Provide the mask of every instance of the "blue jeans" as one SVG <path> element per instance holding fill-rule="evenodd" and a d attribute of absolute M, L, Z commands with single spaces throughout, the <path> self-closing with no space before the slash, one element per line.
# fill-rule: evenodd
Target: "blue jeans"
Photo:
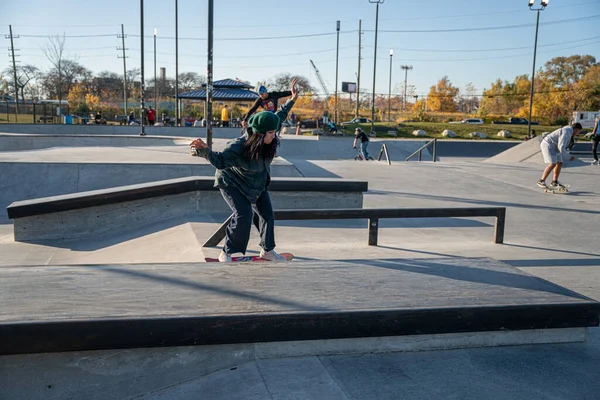
<path fill-rule="evenodd" d="M 367 151 L 367 146 L 368 148 L 369 141 L 365 141 L 367 142 L 362 142 L 360 145 L 360 153 L 366 161 L 368 159 L 369 155 Z"/>
<path fill-rule="evenodd" d="M 250 236 L 251 227 L 253 223 L 259 231 L 260 235 L 260 247 L 266 251 L 275 249 L 274 228 L 274 215 L 270 197 L 268 191 L 264 190 L 255 203 L 253 204 L 237 189 L 232 187 L 220 188 L 222 196 L 232 210 L 233 214 L 232 219 L 226 230 L 226 238 L 223 250 L 226 254 L 241 253 L 245 254 Z"/>

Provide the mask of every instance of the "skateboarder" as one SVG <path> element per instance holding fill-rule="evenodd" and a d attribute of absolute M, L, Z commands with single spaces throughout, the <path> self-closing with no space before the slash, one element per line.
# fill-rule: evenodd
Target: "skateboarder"
<path fill-rule="evenodd" d="M 567 188 L 558 181 L 562 167 L 564 159 L 574 160 L 575 158 L 567 153 L 567 147 L 573 137 L 577 136 L 582 131 L 582 124 L 576 123 L 571 126 L 567 126 L 558 129 L 547 135 L 542 141 L 540 146 L 545 163 L 548 164 L 543 173 L 540 180 L 537 183 L 538 186 L 546 189 L 553 189 L 564 190 Z M 551 172 L 553 172 L 553 179 L 548 188 L 545 181 Z"/>
<path fill-rule="evenodd" d="M 278 106 L 278 102 L 280 98 L 287 97 L 292 95 L 292 91 L 279 91 L 269 92 L 265 86 L 260 86 L 258 90 L 259 98 L 257 98 L 248 112 L 248 113 L 242 116 L 242 126 L 246 127 L 249 119 L 256 111 L 258 107 L 262 107 L 266 111 L 275 112 Z"/>
<path fill-rule="evenodd" d="M 292 97 L 275 113 L 266 111 L 252 115 L 248 121 L 248 126 L 242 136 L 229 142 L 223 152 L 214 152 L 200 139 L 194 140 L 189 146 L 196 151 L 197 155 L 205 158 L 217 168 L 215 186 L 219 188 L 223 197 L 233 212 L 232 220 L 227 228 L 225 245 L 218 258 L 222 262 L 231 262 L 233 253 L 246 253 L 252 222 L 260 232 L 260 258 L 273 261 L 287 261 L 275 251 L 274 215 L 268 190 L 270 179 L 270 165 L 275 155 L 278 140 L 275 134 L 281 127 L 281 121 L 285 120 L 298 96 L 297 79 L 293 79 L 291 86 Z"/>
<path fill-rule="evenodd" d="M 593 140 L 592 149 L 594 160 L 591 165 L 600 165 L 600 163 L 597 152 L 599 141 L 600 143 L 600 117 L 598 117 L 595 122 L 592 139 Z"/>

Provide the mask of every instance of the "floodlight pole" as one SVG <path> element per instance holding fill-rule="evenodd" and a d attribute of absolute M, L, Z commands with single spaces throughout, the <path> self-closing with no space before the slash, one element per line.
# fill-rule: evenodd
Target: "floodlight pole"
<path fill-rule="evenodd" d="M 401 69 L 405 70 L 404 92 L 403 109 L 404 112 L 406 112 L 407 94 L 407 76 L 408 70 L 412 70 L 413 67 L 408 65 L 403 65 L 402 64 Z"/>
<path fill-rule="evenodd" d="M 338 20 L 336 24 L 337 37 L 336 56 L 336 73 L 335 94 L 335 114 L 334 118 L 336 125 L 338 122 L 338 73 L 339 51 L 339 43 L 340 25 L 340 21 Z"/>
<path fill-rule="evenodd" d="M 393 49 L 390 49 L 390 63 L 389 82 L 388 101 L 388 122 L 391 122 L 391 91 L 392 71 L 392 63 L 393 53 Z"/>
<path fill-rule="evenodd" d="M 360 81 L 361 59 L 361 35 L 362 37 L 361 24 L 362 20 L 359 20 L 359 26 L 358 31 L 359 35 L 358 42 L 358 71 L 356 75 L 357 80 L 356 91 L 356 106 L 355 117 L 357 118 L 359 117 L 360 97 Z"/>
<path fill-rule="evenodd" d="M 140 128 L 141 126 L 140 136 L 145 136 L 144 115 L 144 91 L 145 87 L 144 82 L 144 10 L 144 0 L 140 0 L 140 34 L 141 56 L 141 71 L 140 94 L 141 117 L 141 121 Z"/>
<path fill-rule="evenodd" d="M 530 10 L 537 12 L 536 25 L 534 47 L 532 73 L 530 89 L 529 113 L 528 124 L 528 137 L 530 136 L 531 132 L 532 112 L 534 91 L 535 79 L 535 69 L 536 59 L 537 45 L 540 11 L 544 10 L 548 4 L 548 0 L 542 0 L 541 7 L 537 8 L 532 8 L 534 0 L 529 0 L 529 6 Z"/>
<path fill-rule="evenodd" d="M 375 96 L 376 74 L 377 47 L 378 27 L 378 16 L 379 4 L 383 4 L 385 0 L 369 0 L 370 3 L 376 3 L 376 17 L 375 32 L 374 55 L 373 79 L 372 98 L 372 103 L 371 126 L 371 133 L 375 134 L 374 133 L 375 107 Z"/>
<path fill-rule="evenodd" d="M 213 20 L 214 0 L 208 0 L 208 29 L 207 52 L 207 76 L 206 91 L 205 114 L 205 118 L 207 126 L 207 144 L 209 148 L 212 147 L 212 106 L 213 84 Z"/>
<path fill-rule="evenodd" d="M 178 0 L 175 0 L 175 90 L 176 112 L 176 126 L 180 126 L 181 116 L 179 97 L 179 85 L 178 62 Z"/>
<path fill-rule="evenodd" d="M 156 62 L 156 45 L 157 33 L 157 29 L 155 26 L 154 31 L 154 98 L 154 102 L 155 110 L 158 110 L 158 106 L 157 101 L 158 97 L 157 96 L 157 83 Z"/>

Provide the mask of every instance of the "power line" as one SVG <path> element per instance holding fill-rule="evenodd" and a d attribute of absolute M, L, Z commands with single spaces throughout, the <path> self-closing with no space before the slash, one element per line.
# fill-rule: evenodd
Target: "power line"
<path fill-rule="evenodd" d="M 489 27 L 467 28 L 443 29 L 417 30 L 379 30 L 380 32 L 391 33 L 439 33 L 462 32 L 478 31 L 499 30 L 511 29 L 526 28 L 530 28 L 531 24 L 527 24 L 496 26 Z M 552 25 L 590 20 L 596 19 L 600 18 L 600 15 L 594 15 L 592 16 L 583 17 L 561 20 L 551 21 L 540 23 L 540 25 Z M 366 30 L 364 31 L 374 32 L 374 30 Z"/>
<path fill-rule="evenodd" d="M 292 39 L 312 37 L 332 36 L 337 34 L 337 32 L 332 32 L 330 33 L 326 33 L 304 34 L 299 35 L 279 36 L 275 37 L 271 36 L 265 37 L 248 37 L 242 38 L 238 37 L 230 38 L 215 38 L 214 41 L 247 41 L 262 40 L 260 41 L 269 40 Z M 205 38 L 199 38 L 179 37 L 179 40 L 204 41 L 207 39 Z M 174 37 L 162 36 L 156 39 L 166 40 L 174 40 Z M 356 30 L 350 30 L 346 31 L 340 31 L 340 34 L 344 34 L 356 32 Z M 130 35 L 138 37 L 141 35 Z M 152 36 L 144 36 L 150 38 Z"/>
<path fill-rule="evenodd" d="M 394 47 L 395 50 L 402 51 L 429 52 L 482 52 L 503 51 L 507 51 L 529 49 L 532 47 L 530 46 L 524 46 L 522 47 L 505 48 L 487 49 L 430 49 L 398 48 Z M 600 36 L 593 37 L 550 44 L 538 45 L 538 47 L 545 47 L 554 46 L 571 43 L 575 43 L 589 40 L 600 39 Z M 380 49 L 387 49 L 388 47 L 377 46 Z M 372 46 L 364 46 L 367 47 L 374 47 Z"/>
<path fill-rule="evenodd" d="M 397 19 L 393 19 L 394 21 L 401 20 L 425 20 L 438 19 L 459 18 L 479 16 L 495 15 L 508 14 L 523 13 L 529 11 L 526 9 L 516 9 L 511 11 L 502 11 L 482 13 L 466 14 L 460 14 L 444 16 L 430 17 L 432 16 L 424 17 L 401 17 Z M 584 5 L 591 4 L 597 4 L 597 0 L 560 6 L 553 5 L 551 9 L 568 8 Z M 384 20 L 393 20 L 391 19 L 381 19 Z"/>

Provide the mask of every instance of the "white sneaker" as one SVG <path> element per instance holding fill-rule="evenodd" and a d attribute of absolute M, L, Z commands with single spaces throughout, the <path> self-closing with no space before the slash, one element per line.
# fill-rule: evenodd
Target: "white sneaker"
<path fill-rule="evenodd" d="M 223 251 L 222 250 L 218 257 L 219 262 L 232 262 L 232 258 L 230 254 L 227 254 Z"/>
<path fill-rule="evenodd" d="M 273 261 L 287 261 L 287 259 L 283 257 L 273 250 L 267 252 L 263 248 L 260 253 L 260 257 L 266 260 Z"/>
<path fill-rule="evenodd" d="M 592 165 L 600 165 L 600 162 L 598 160 L 594 160 L 592 163 Z"/>

